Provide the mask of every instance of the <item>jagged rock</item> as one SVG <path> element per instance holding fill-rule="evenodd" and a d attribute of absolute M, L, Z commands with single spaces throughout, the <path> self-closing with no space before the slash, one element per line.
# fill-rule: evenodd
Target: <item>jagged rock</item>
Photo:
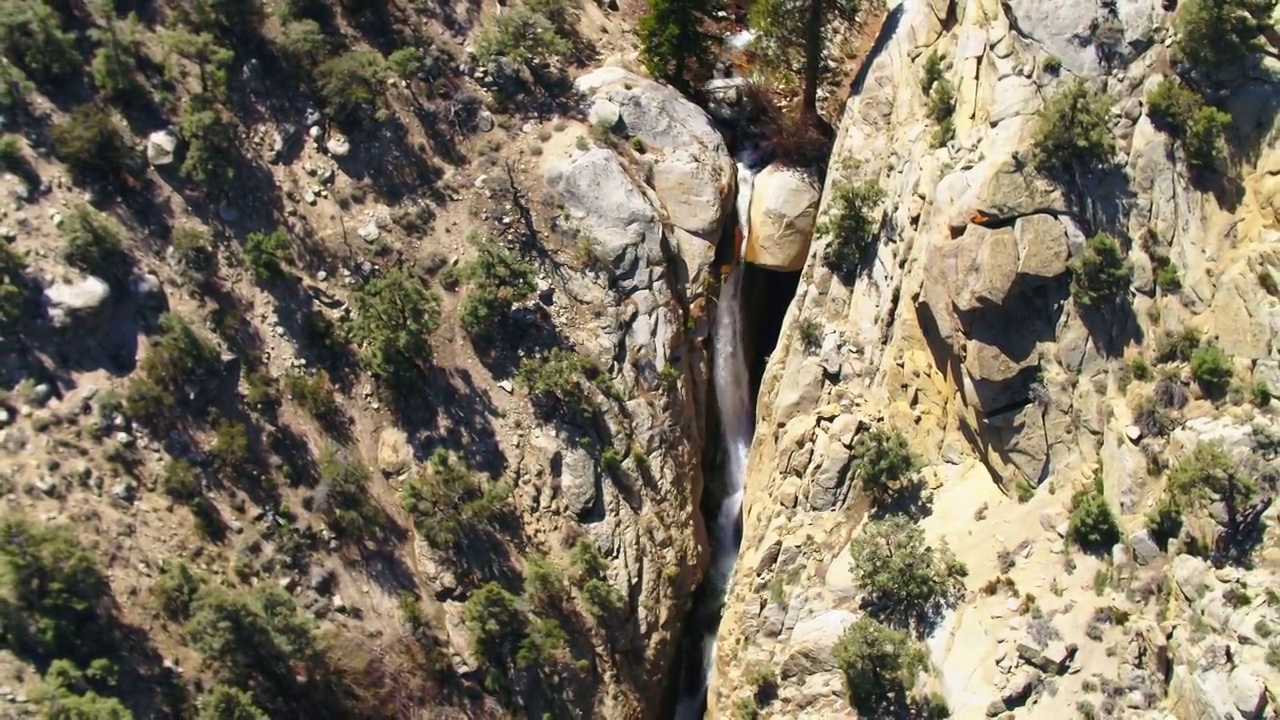
<path fill-rule="evenodd" d="M 559 453 L 559 465 L 560 493 L 568 511 L 578 517 L 588 512 L 595 506 L 597 497 L 597 471 L 594 461 L 584 449 L 570 446 Z M 556 461 L 553 457 L 552 475 L 556 474 Z"/>
<path fill-rule="evenodd" d="M 1065 4 L 1047 0 L 1005 0 L 1003 4 L 1013 29 L 1025 38 L 1043 46 L 1046 52 L 1058 57 L 1064 68 L 1077 75 L 1097 75 L 1103 70 L 1097 51 L 1092 42 L 1094 25 L 1099 22 L 1099 8 L 1096 2 Z"/>
<path fill-rule="evenodd" d="M 377 461 L 379 469 L 384 475 L 389 477 L 401 474 L 408 469 L 413 459 L 413 451 L 406 433 L 403 429 L 396 427 L 386 427 L 379 433 L 377 447 Z"/>
<path fill-rule="evenodd" d="M 1048 279 L 1059 277 L 1067 271 L 1070 254 L 1066 230 L 1058 218 L 1045 214 L 1036 214 L 1017 219 L 1014 228 L 1017 248 L 1018 264 L 1017 271 L 1019 275 Z"/>
<path fill-rule="evenodd" d="M 57 328 L 67 328 L 75 324 L 87 330 L 93 330 L 104 318 L 106 308 L 111 297 L 111 289 L 105 280 L 92 276 L 88 276 L 82 280 L 73 282 L 55 282 L 43 291 L 43 300 L 50 322 Z"/>
<path fill-rule="evenodd" d="M 1190 555 L 1182 554 L 1174 558 L 1172 565 L 1172 573 L 1175 584 L 1181 593 L 1191 602 L 1195 603 L 1205 596 L 1216 584 L 1209 567 L 1205 561 Z"/>
<path fill-rule="evenodd" d="M 374 219 L 370 219 L 357 229 L 357 235 L 366 242 L 372 243 L 379 239 L 380 235 L 380 231 L 377 223 Z"/>
<path fill-rule="evenodd" d="M 1267 703 L 1267 688 L 1263 680 L 1256 674 L 1247 668 L 1243 667 L 1237 667 L 1231 673 L 1229 680 L 1233 703 L 1245 720 L 1254 720 L 1263 716 Z"/>
<path fill-rule="evenodd" d="M 621 110 L 616 103 L 606 99 L 598 99 L 592 105 L 588 113 L 588 121 L 594 127 L 614 128 L 619 122 L 621 115 Z"/>
<path fill-rule="evenodd" d="M 854 614 L 845 610 L 833 609 L 798 623 L 792 631 L 789 643 L 790 652 L 783 661 L 779 670 L 779 676 L 784 679 L 809 676 L 815 673 L 837 668 L 832 650 L 847 626 L 851 625 L 857 618 Z"/>
<path fill-rule="evenodd" d="M 165 166 L 174 162 L 178 143 L 178 136 L 170 130 L 159 130 L 148 135 L 145 149 L 147 160 L 152 166 L 159 167 Z"/>
<path fill-rule="evenodd" d="M 1161 552 L 1149 530 L 1144 529 L 1129 536 L 1129 543 L 1135 559 L 1139 565 L 1147 565 L 1160 557 Z"/>
<path fill-rule="evenodd" d="M 1022 673 L 1012 680 L 1002 693 L 1000 702 L 1007 709 L 1020 707 L 1039 689 L 1043 682 L 1043 676 L 1038 670 L 1029 670 Z"/>
<path fill-rule="evenodd" d="M 800 270 L 804 265 L 813 231 L 820 194 L 816 179 L 812 173 L 771 164 L 758 174 L 754 181 L 750 209 L 750 225 L 747 237 L 745 261 L 773 270 L 787 272 Z"/>
<path fill-rule="evenodd" d="M 626 134 L 640 139 L 653 163 L 653 189 L 666 211 L 669 221 L 678 228 L 713 242 L 717 241 L 734 186 L 735 168 L 722 137 L 705 112 L 674 89 L 616 67 L 604 67 L 579 77 L 574 83 L 578 91 L 598 102 L 605 100 L 618 107 L 621 127 Z"/>
<path fill-rule="evenodd" d="M 1043 650 L 1026 643 L 1018 643 L 1017 652 L 1024 662 L 1046 673 L 1056 675 L 1066 672 L 1076 654 L 1078 647 L 1075 643 L 1065 643 L 1061 641 L 1052 641 Z"/>

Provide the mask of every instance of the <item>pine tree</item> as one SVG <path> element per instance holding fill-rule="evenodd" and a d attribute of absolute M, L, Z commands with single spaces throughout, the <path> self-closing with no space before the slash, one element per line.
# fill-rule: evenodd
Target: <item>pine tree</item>
<path fill-rule="evenodd" d="M 639 32 L 642 58 L 649 72 L 654 76 L 682 88 L 688 86 L 690 71 L 696 76 L 706 75 L 708 61 L 713 57 L 712 46 L 717 37 L 702 30 L 704 24 L 719 7 L 717 0 L 651 0 L 648 12 L 639 21 Z"/>
<path fill-rule="evenodd" d="M 781 72 L 802 71 L 802 114 L 811 118 L 817 116 L 817 88 L 822 75 L 826 69 L 823 57 L 823 49 L 828 40 L 832 25 L 838 22 L 856 26 L 867 11 L 875 10 L 883 4 L 882 0 L 757 0 L 751 11 L 751 26 L 761 34 L 763 58 Z"/>

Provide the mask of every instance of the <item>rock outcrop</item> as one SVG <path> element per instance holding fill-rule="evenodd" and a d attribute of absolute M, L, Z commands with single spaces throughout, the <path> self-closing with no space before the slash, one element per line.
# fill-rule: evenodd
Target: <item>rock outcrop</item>
<path fill-rule="evenodd" d="M 771 164 L 756 176 L 752 190 L 749 225 L 744 259 L 748 262 L 772 270 L 788 272 L 797 271 L 803 267 L 814 228 L 820 194 L 816 179 L 811 172 Z"/>
<path fill-rule="evenodd" d="M 1249 587 L 1275 580 L 1278 556 L 1263 543 L 1253 549 L 1254 570 L 1230 572 L 1233 603 L 1248 597 L 1245 621 L 1214 601 L 1216 573 L 1189 570 L 1186 546 L 1221 547 L 1228 519 L 1223 500 L 1207 502 L 1209 517 L 1193 517 L 1167 548 L 1147 527 L 1171 466 L 1196 443 L 1221 437 L 1249 476 L 1274 478 L 1277 456 L 1242 438 L 1271 437 L 1265 397 L 1256 403 L 1244 397 L 1244 385 L 1274 375 L 1280 303 L 1257 279 L 1257 268 L 1274 267 L 1279 228 L 1265 188 L 1279 153 L 1275 118 L 1258 114 L 1280 96 L 1277 86 L 1237 85 L 1225 103 L 1238 111 L 1257 152 L 1233 167 L 1247 193 L 1228 202 L 1192 181 L 1180 148 L 1143 113 L 1146 94 L 1168 67 L 1169 14 L 1159 2 L 1077 3 L 920 1 L 897 4 L 844 109 L 818 220 L 820 227 L 834 183 L 875 179 L 886 192 L 873 256 L 854 273 L 839 277 L 821 260 L 828 238 L 815 236 L 760 392 L 745 504 L 742 554 L 721 626 L 710 704 L 720 717 L 753 691 L 743 679 L 774 667 L 780 684 L 766 717 L 828 718 L 850 713 L 838 669 L 823 664 L 810 629 L 824 617 L 856 618 L 862 611 L 848 544 L 867 518 L 867 502 L 854 477 L 859 433 L 876 426 L 900 430 L 923 465 L 918 477 L 933 505 L 920 523 L 931 542 L 946 542 L 968 567 L 967 592 L 925 637 L 937 685 L 956 718 L 999 714 L 1074 717 L 1086 704 L 1105 715 L 1124 709 L 1135 717 L 1252 717 L 1272 706 L 1280 679 L 1238 623 L 1272 620 Z M 1030 163 L 1033 123 L 1046 100 L 1077 75 L 1111 96 L 1116 168 L 1092 174 L 1084 191 L 1050 181 Z M 1081 306 L 1071 296 L 1072 272 L 1089 236 L 1103 229 L 1120 238 L 1134 269 L 1130 293 L 1105 312 Z M 1164 336 L 1188 327 L 1214 338 L 1233 358 L 1236 399 L 1213 402 L 1194 387 L 1187 364 L 1164 363 L 1165 381 L 1149 375 Z M 1097 476 L 1124 539 L 1104 558 L 1079 553 L 1068 536 L 1072 494 Z M 937 148 L 920 81 L 925 58 L 936 51 L 957 94 L 953 139 Z M 798 332 L 801 317 L 828 328 L 818 349 Z M 1267 480 L 1250 512 L 1276 517 Z M 1156 596 L 1173 560 L 1172 577 L 1189 592 Z M 1156 278 L 1164 265 L 1176 268 L 1179 286 Z"/>

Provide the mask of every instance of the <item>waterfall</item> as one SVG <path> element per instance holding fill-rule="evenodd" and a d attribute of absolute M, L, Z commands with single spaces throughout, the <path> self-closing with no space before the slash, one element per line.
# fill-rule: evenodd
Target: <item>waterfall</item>
<path fill-rule="evenodd" d="M 704 598 L 707 621 L 703 637 L 699 638 L 700 651 L 697 684 L 684 688 L 678 697 L 675 720 L 701 720 L 713 662 L 720 607 L 730 584 L 741 542 L 741 518 L 748 457 L 754 426 L 752 391 L 745 348 L 741 290 L 744 271 L 739 264 L 730 271 L 720 290 L 714 332 L 713 378 L 724 453 L 721 471 L 721 503 L 708 524 L 712 558 Z M 749 210 L 754 178 L 754 153 L 747 149 L 738 158 L 738 195 L 736 201 L 739 228 L 749 228 Z M 735 250 L 735 260 L 740 260 L 745 253 L 747 231 L 743 232 L 740 244 Z"/>

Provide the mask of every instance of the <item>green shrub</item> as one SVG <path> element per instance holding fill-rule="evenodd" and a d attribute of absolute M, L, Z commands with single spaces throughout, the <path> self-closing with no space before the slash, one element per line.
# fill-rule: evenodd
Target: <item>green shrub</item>
<path fill-rule="evenodd" d="M 623 462 L 625 458 L 623 453 L 613 446 L 605 449 L 600 458 L 600 465 L 602 470 L 611 477 L 616 476 L 621 472 Z"/>
<path fill-rule="evenodd" d="M 0 516 L 0 615 L 4 620 L 3 643 L 21 657 L 47 661 L 57 658 L 84 660 L 98 656 L 97 651 L 103 643 L 100 612 L 110 596 L 110 589 L 95 557 L 83 547 L 68 527 L 46 523 L 36 524 L 17 516 Z"/>
<path fill-rule="evenodd" d="M 269 716 L 254 703 L 251 695 L 237 688 L 222 684 L 216 684 L 200 699 L 200 710 L 197 720 L 269 720 Z"/>
<path fill-rule="evenodd" d="M 1157 347 L 1157 360 L 1162 363 L 1175 362 L 1188 362 L 1202 343 L 1202 334 L 1193 327 L 1186 327 L 1177 333 L 1167 332 L 1160 340 Z"/>
<path fill-rule="evenodd" d="M 168 53 L 177 55 L 195 64 L 198 70 L 199 94 L 220 97 L 224 96 L 229 78 L 229 68 L 235 56 L 233 51 L 226 48 L 220 40 L 209 33 L 203 32 L 194 33 L 179 29 L 165 29 L 160 32 L 160 40 Z M 180 75 L 180 71 L 170 63 L 169 68 L 170 72 Z"/>
<path fill-rule="evenodd" d="M 74 35 L 64 29 L 62 19 L 48 3 L 11 1 L 0 6 L 0 55 L 28 77 L 43 84 L 51 85 L 74 74 L 84 64 L 77 49 Z"/>
<path fill-rule="evenodd" d="M 160 483 L 162 491 L 171 498 L 180 501 L 188 501 L 200 495 L 201 491 L 200 479 L 196 469 L 191 463 L 181 459 L 173 459 L 166 464 Z"/>
<path fill-rule="evenodd" d="M 100 688 L 114 688 L 116 674 L 114 665 L 105 659 L 94 659 L 88 671 L 82 671 L 73 663 L 65 659 L 56 660 L 47 668 L 42 684 L 33 694 L 32 699 L 41 706 L 41 717 L 51 720 L 133 720 L 133 715 L 118 699 L 100 695 L 88 686 L 92 684 Z"/>
<path fill-rule="evenodd" d="M 204 381 L 219 372 L 220 358 L 217 349 L 200 333 L 193 328 L 180 316 L 174 313 L 167 313 L 160 318 L 161 335 L 154 340 L 131 381 L 125 403 L 126 413 L 141 420 L 164 421 L 167 413 L 185 404 L 190 396 Z"/>
<path fill-rule="evenodd" d="M 499 324 L 510 316 L 514 305 L 525 301 L 534 293 L 536 270 L 533 265 L 522 261 L 511 252 L 489 241 L 477 246 L 478 257 L 464 268 L 463 275 L 472 286 L 459 309 L 460 324 L 472 338 L 481 341 L 490 341 Z"/>
<path fill-rule="evenodd" d="M 878 206 L 884 198 L 884 192 L 877 181 L 863 181 L 854 183 L 840 181 L 834 186 L 830 214 L 819 224 L 817 232 L 829 238 L 823 259 L 829 268 L 846 276 L 852 276 L 860 267 L 863 258 L 874 245 L 879 229 L 879 222 L 875 215 Z"/>
<path fill-rule="evenodd" d="M 422 72 L 424 65 L 423 53 L 417 47 L 404 47 L 396 50 L 389 55 L 387 61 L 389 69 L 397 76 L 403 79 L 408 80 L 415 78 Z"/>
<path fill-rule="evenodd" d="M 358 457 L 334 444 L 326 444 L 321 450 L 318 460 L 319 486 L 315 495 L 318 499 L 315 508 L 325 519 L 335 534 L 344 539 L 357 540 L 377 531 L 384 516 L 369 493 L 370 470 Z"/>
<path fill-rule="evenodd" d="M 473 646 L 477 654 L 491 661 L 503 662 L 510 658 L 526 634 L 524 619 L 517 606 L 517 598 L 496 583 L 491 582 L 482 586 L 468 597 L 463 608 L 464 621 L 471 632 Z"/>
<path fill-rule="evenodd" d="M 944 65 L 944 57 L 937 49 L 933 49 L 925 59 L 922 70 L 921 86 L 921 90 L 927 97 L 938 82 L 944 79 L 945 72 Z"/>
<path fill-rule="evenodd" d="M 0 137 L 0 170 L 12 172 L 16 174 L 25 169 L 27 162 L 22 153 L 22 144 L 18 136 L 6 134 Z"/>
<path fill-rule="evenodd" d="M 1144 358 L 1140 357 L 1135 357 L 1130 363 L 1129 367 L 1133 379 L 1142 382 L 1150 381 L 1153 377 L 1153 372 L 1150 366 Z"/>
<path fill-rule="evenodd" d="M 1231 460 L 1223 446 L 1216 442 L 1201 442 L 1194 447 L 1190 453 L 1182 456 L 1169 474 L 1167 488 L 1174 507 L 1185 509 L 1211 498 L 1221 498 L 1232 509 L 1243 508 L 1252 503 L 1258 492 L 1256 481 L 1247 474 L 1240 471 Z"/>
<path fill-rule="evenodd" d="M 552 618 L 539 618 L 528 624 L 526 637 L 520 643 L 516 657 L 516 666 L 526 670 L 534 670 L 549 667 L 555 660 L 556 656 L 567 644 L 568 636 L 558 621 Z"/>
<path fill-rule="evenodd" d="M 114 9 L 107 7 L 103 28 L 90 33 L 101 44 L 94 55 L 91 68 L 94 83 L 105 97 L 115 100 L 130 100 L 139 95 L 143 88 L 136 78 L 137 69 L 137 16 L 131 16 L 130 20 L 122 23 L 115 16 Z"/>
<path fill-rule="evenodd" d="M 1265 267 L 1258 267 L 1255 271 L 1260 287 L 1271 296 L 1276 297 L 1280 297 L 1280 285 L 1271 271 Z"/>
<path fill-rule="evenodd" d="M 128 277 L 133 262 L 124 249 L 118 226 L 106 216 L 81 203 L 75 207 L 64 220 L 60 228 L 65 244 L 63 255 L 68 264 L 86 273 L 100 277 L 118 288 Z"/>
<path fill-rule="evenodd" d="M 1258 407 L 1265 407 L 1270 404 L 1274 396 L 1268 384 L 1264 381 L 1260 380 L 1256 380 L 1251 387 L 1251 398 L 1254 404 Z"/>
<path fill-rule="evenodd" d="M 902 491 L 920 465 L 918 458 L 911 452 L 902 433 L 896 430 L 886 431 L 879 428 L 873 428 L 858 435 L 853 446 L 850 474 L 860 483 L 863 490 L 875 503 L 882 504 L 891 500 L 898 492 Z"/>
<path fill-rule="evenodd" d="M 197 575 L 183 562 L 174 562 L 168 564 L 157 579 L 153 591 L 161 611 L 166 618 L 176 621 L 185 621 L 189 616 L 192 605 L 203 583 L 201 577 Z"/>
<path fill-rule="evenodd" d="M 1090 486 L 1080 490 L 1073 496 L 1068 535 L 1076 544 L 1087 551 L 1096 552 L 1107 552 L 1120 538 L 1120 529 L 1103 493 L 1103 481 L 1099 474 Z"/>
<path fill-rule="evenodd" d="M 1089 240 L 1079 261 L 1072 263 L 1072 297 L 1080 304 L 1091 307 L 1098 307 L 1121 300 L 1127 296 L 1133 273 L 1132 264 L 1126 259 L 1118 240 L 1105 233 L 1100 233 Z"/>
<path fill-rule="evenodd" d="M 1167 548 L 1168 542 L 1180 535 L 1183 525 L 1182 513 L 1178 504 L 1166 496 L 1160 500 L 1155 509 L 1145 517 L 1146 525 L 1153 538 L 1160 547 Z"/>
<path fill-rule="evenodd" d="M 1045 72 L 1051 75 L 1055 75 L 1059 74 L 1062 68 L 1062 63 L 1060 58 L 1055 55 L 1048 55 L 1043 59 L 1042 67 Z"/>
<path fill-rule="evenodd" d="M 120 130 L 110 112 L 104 105 L 90 103 L 79 107 L 64 120 L 54 125 L 50 136 L 53 153 L 56 158 L 65 163 L 76 181 L 83 184 L 90 184 L 97 181 L 112 182 L 131 173 L 135 160 L 135 153 Z"/>
<path fill-rule="evenodd" d="M 245 37 L 254 35 L 264 18 L 264 10 L 262 4 L 253 0 L 196 0 L 178 7 L 177 20 L 201 32 L 224 32 Z"/>
<path fill-rule="evenodd" d="M 923 623 L 953 601 L 962 588 L 961 579 L 968 573 L 944 545 L 936 550 L 927 545 L 921 528 L 905 517 L 895 516 L 871 522 L 851 541 L 852 571 L 858 587 L 863 590 L 871 603 L 883 609 L 883 614 L 904 622 Z"/>
<path fill-rule="evenodd" d="M 287 232 L 281 228 L 268 233 L 259 231 L 249 233 L 244 242 L 243 249 L 245 259 L 255 278 L 264 282 L 281 277 L 283 273 L 282 264 L 291 254 L 291 241 Z"/>
<path fill-rule="evenodd" d="M 638 20 L 637 31 L 641 60 L 652 76 L 678 87 L 687 87 L 691 75 L 695 78 L 701 77 L 714 60 L 716 36 L 704 30 L 718 4 L 713 0 L 654 0 L 647 4 L 647 12 Z"/>
<path fill-rule="evenodd" d="M 1180 57 L 1201 73 L 1212 74 L 1227 68 L 1243 68 L 1248 56 L 1262 48 L 1261 36 L 1271 25 L 1270 18 L 1275 8 L 1275 0 L 1185 0 L 1179 7 L 1175 27 L 1177 35 L 1174 47 Z"/>
<path fill-rule="evenodd" d="M 241 477 L 252 460 L 251 451 L 247 428 L 244 423 L 218 417 L 214 425 L 215 436 L 213 443 L 207 452 L 214 471 L 227 481 Z"/>
<path fill-rule="evenodd" d="M 552 607 L 566 595 L 566 588 L 562 571 L 553 561 L 541 554 L 532 554 L 525 559 L 524 581 L 525 593 L 534 606 L 543 609 Z"/>
<path fill-rule="evenodd" d="M 293 662 L 305 667 L 315 651 L 314 622 L 299 612 L 292 597 L 274 582 L 266 582 L 253 587 L 232 592 L 216 585 L 205 585 L 198 591 L 190 607 L 190 618 L 185 622 L 184 633 L 188 646 L 200 653 L 204 665 L 219 681 L 238 686 L 258 685 L 269 696 L 282 694 L 294 684 Z"/>
<path fill-rule="evenodd" d="M 324 61 L 316 68 L 315 79 L 319 92 L 332 114 L 339 119 L 353 119 L 373 109 L 378 116 L 382 115 L 384 106 L 383 87 L 386 76 L 386 63 L 380 54 L 370 50 L 352 50 Z"/>
<path fill-rule="evenodd" d="M 488 63 L 490 59 L 499 56 L 533 69 L 545 64 L 568 57 L 572 51 L 572 45 L 550 19 L 532 9 L 527 3 L 517 4 L 493 18 L 482 28 L 476 43 L 476 55 L 482 63 Z"/>
<path fill-rule="evenodd" d="M 1212 396 L 1220 396 L 1227 388 L 1233 375 L 1232 358 L 1213 341 L 1209 340 L 1201 344 L 1199 348 L 1191 355 L 1190 366 L 1193 377 L 1205 392 Z"/>
<path fill-rule="evenodd" d="M 333 46 L 332 40 L 315 20 L 309 19 L 286 21 L 282 26 L 278 42 L 284 54 L 305 67 L 313 67 L 328 58 Z"/>
<path fill-rule="evenodd" d="M 589 413 L 594 407 L 587 378 L 588 361 L 573 350 L 562 348 L 554 348 L 542 355 L 525 357 L 521 362 L 517 375 L 517 382 L 528 391 L 535 405 L 544 416 L 553 416 L 561 412 L 583 415 Z"/>
<path fill-rule="evenodd" d="M 1180 275 L 1176 266 L 1170 262 L 1166 262 L 1159 267 L 1156 274 L 1156 284 L 1159 289 L 1165 292 L 1176 293 L 1181 289 L 1182 285 Z"/>
<path fill-rule="evenodd" d="M 186 102 L 178 119 L 178 132 L 187 145 L 180 171 L 181 175 L 201 189 L 211 200 L 224 200 L 232 195 L 235 189 L 235 159 L 239 150 L 234 126 L 225 121 L 206 95 L 197 95 Z"/>
<path fill-rule="evenodd" d="M 1110 124 L 1111 99 L 1090 90 L 1084 80 L 1078 78 L 1052 96 L 1038 113 L 1032 141 L 1034 162 L 1039 171 L 1047 173 L 1072 169 L 1087 170 L 1111 165 L 1116 151 L 1115 139 Z"/>
<path fill-rule="evenodd" d="M 1147 111 L 1156 126 L 1177 138 L 1182 145 L 1190 165 L 1201 167 L 1212 166 L 1221 158 L 1225 134 L 1231 123 L 1230 115 L 1206 104 L 1200 94 L 1189 88 L 1175 78 L 1165 77 L 1147 97 Z"/>
<path fill-rule="evenodd" d="M 18 327 L 22 320 L 27 302 L 27 282 L 25 273 L 26 267 L 25 261 L 6 243 L 0 243 L 0 337 L 6 336 Z"/>
<path fill-rule="evenodd" d="M 493 522 L 501 516 L 509 489 L 505 484 L 481 481 L 442 449 L 437 449 L 423 468 L 405 481 L 401 489 L 402 504 L 411 517 L 420 536 L 430 545 L 438 549 L 448 549 L 465 540 L 468 534 Z"/>
<path fill-rule="evenodd" d="M 293 372 L 286 375 L 284 381 L 284 388 L 289 397 L 299 404 L 305 412 L 325 425 L 331 425 L 342 418 L 343 410 L 326 370 L 320 369 L 311 374 Z"/>
<path fill-rule="evenodd" d="M 216 257 L 214 251 L 212 238 L 208 230 L 202 227 L 193 225 L 178 225 L 173 228 L 171 238 L 173 258 L 179 266 L 182 273 L 190 279 L 199 284 L 208 283 L 216 270 Z"/>
<path fill-rule="evenodd" d="M 924 648 L 905 631 L 886 627 L 870 617 L 863 616 L 847 627 L 834 647 L 833 656 L 844 677 L 851 703 L 863 717 L 878 717 L 897 716 L 895 710 L 904 706 L 920 672 L 928 668 L 928 659 Z"/>
<path fill-rule="evenodd" d="M 423 373 L 430 363 L 432 356 L 429 337 L 439 327 L 440 297 L 425 287 L 421 280 L 403 268 L 397 268 L 363 286 L 353 296 L 355 315 L 349 327 L 351 340 L 359 347 L 361 364 L 381 382 L 395 388 L 409 388 L 419 384 Z"/>
<path fill-rule="evenodd" d="M 806 316 L 797 319 L 797 334 L 802 346 L 807 352 L 812 353 L 816 351 L 820 348 L 823 337 L 823 328 L 821 323 L 817 320 L 811 317 Z"/>
<path fill-rule="evenodd" d="M 609 566 L 608 560 L 602 556 L 594 543 L 588 539 L 583 538 L 576 542 L 570 551 L 569 561 L 571 577 L 575 585 L 580 588 L 584 603 L 593 614 L 600 618 L 616 617 L 625 605 L 622 595 L 608 580 L 607 573 Z"/>

